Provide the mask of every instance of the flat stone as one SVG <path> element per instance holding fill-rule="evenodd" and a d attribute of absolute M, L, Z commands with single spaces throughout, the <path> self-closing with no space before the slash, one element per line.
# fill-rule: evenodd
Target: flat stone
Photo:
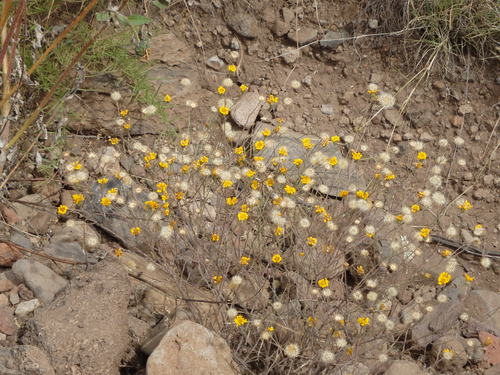
<path fill-rule="evenodd" d="M 403 117 L 399 111 L 399 110 L 398 110 L 394 108 L 390 109 L 387 109 L 383 111 L 385 119 L 392 125 L 394 126 L 398 126 L 403 125 L 404 121 Z"/>
<path fill-rule="evenodd" d="M 290 25 L 282 21 L 278 20 L 276 20 L 272 27 L 272 31 L 277 37 L 281 37 L 288 33 L 289 29 L 290 29 Z"/>
<path fill-rule="evenodd" d="M 319 41 L 320 46 L 324 48 L 335 49 L 340 45 L 344 43 L 345 39 L 349 37 L 349 34 L 345 31 L 328 31 L 323 38 Z"/>
<path fill-rule="evenodd" d="M 291 41 L 298 44 L 298 45 L 302 45 L 307 44 L 316 40 L 318 34 L 317 30 L 310 28 L 307 27 L 303 27 L 296 30 L 293 30 L 288 33 L 287 36 Z"/>
<path fill-rule="evenodd" d="M 500 294 L 490 290 L 482 289 L 471 291 L 464 301 L 463 303 L 464 311 L 470 315 L 469 321 L 475 325 L 480 329 L 492 331 L 496 336 L 500 336 Z"/>
<path fill-rule="evenodd" d="M 8 335 L 13 335 L 17 330 L 17 326 L 14 320 L 14 308 L 6 306 L 2 306 L 4 307 L 0 307 L 0 332 L 5 334 Z"/>
<path fill-rule="evenodd" d="M 464 346 L 464 339 L 456 335 L 448 334 L 438 338 L 432 345 L 431 354 L 436 362 L 437 366 L 441 371 L 446 372 L 459 373 L 468 361 L 468 356 Z M 443 352 L 444 349 L 452 350 L 453 354 L 452 358 L 448 360 L 442 360 Z"/>
<path fill-rule="evenodd" d="M 283 161 L 283 165 L 288 169 L 287 177 L 291 180 L 300 178 L 301 171 L 313 166 L 310 160 L 311 154 L 316 156 L 324 162 L 335 156 L 337 159 L 338 163 L 347 162 L 349 161 L 343 157 L 340 147 L 334 143 L 330 143 L 324 147 L 320 146 L 322 141 L 319 137 L 295 132 L 289 129 L 285 129 L 277 133 L 272 125 L 258 122 L 254 131 L 253 139 L 253 143 L 258 140 L 264 140 L 267 146 L 263 149 L 257 152 L 256 155 L 264 157 L 264 162 L 268 165 L 272 164 L 271 159 L 280 156 L 278 151 L 280 147 L 286 147 L 288 154 L 287 158 Z M 348 168 L 342 169 L 337 166 L 327 169 L 314 165 L 316 172 L 316 176 L 314 178 L 316 182 L 313 187 L 322 184 L 326 185 L 329 189 L 329 195 L 338 197 L 341 190 L 348 190 L 350 185 L 354 185 L 362 190 L 365 186 L 365 182 L 358 170 L 352 165 Z M 301 142 L 305 138 L 309 138 L 312 144 L 317 145 L 313 150 L 306 150 Z M 297 158 L 301 158 L 304 162 L 300 169 L 296 168 L 292 161 Z M 272 131 L 270 136 L 264 138 L 262 131 L 267 128 Z M 301 257 L 296 261 L 304 263 L 304 258 L 312 259 L 312 257 Z M 329 272 L 335 272 L 332 267 Z M 316 270 L 310 270 L 314 273 Z"/>
<path fill-rule="evenodd" d="M 207 59 L 206 64 L 208 66 L 213 69 L 218 71 L 219 70 L 225 65 L 224 61 L 217 56 L 218 55 L 214 55 Z"/>
<path fill-rule="evenodd" d="M 22 280 L 33 292 L 38 299 L 45 304 L 49 304 L 54 299 L 56 294 L 66 287 L 67 281 L 56 273 L 46 266 L 40 263 L 30 259 L 20 259 L 12 266 L 12 270 L 17 277 Z"/>
<path fill-rule="evenodd" d="M 4 306 L 8 306 L 9 304 L 9 299 L 7 295 L 5 294 L 0 294 L 0 307 Z"/>
<path fill-rule="evenodd" d="M 231 29 L 232 29 L 238 34 L 246 38 L 257 38 L 259 29 L 256 21 L 250 14 L 242 12 L 238 12 L 233 14 L 228 17 L 227 22 Z"/>
<path fill-rule="evenodd" d="M 40 302 L 37 298 L 31 300 L 22 302 L 17 305 L 15 311 L 15 315 L 22 317 L 32 312 L 37 308 L 40 306 Z"/>
<path fill-rule="evenodd" d="M 14 288 L 15 286 L 15 284 L 11 281 L 7 279 L 4 279 L 0 280 L 0 292 L 5 292 L 10 290 Z"/>
<path fill-rule="evenodd" d="M 206 328 L 196 323 L 185 320 L 176 325 L 167 332 L 153 352 L 149 357 L 147 363 L 147 375 L 167 375 L 204 374 L 233 375 L 237 374 L 236 365 L 232 359 L 231 355 L 231 351 L 228 345 L 222 338 Z"/>
<path fill-rule="evenodd" d="M 321 112 L 326 115 L 333 115 L 334 111 L 333 106 L 330 104 L 322 104 L 321 108 Z"/>
<path fill-rule="evenodd" d="M 301 50 L 296 48 L 291 47 L 287 47 L 281 52 L 284 62 L 288 64 L 293 64 L 300 58 L 301 54 Z"/>
<path fill-rule="evenodd" d="M 385 372 L 384 375 L 427 375 L 416 363 L 404 360 L 396 360 L 391 363 L 389 367 Z"/>
<path fill-rule="evenodd" d="M 74 277 L 72 285 L 60 294 L 55 302 L 37 309 L 33 318 L 26 324 L 26 331 L 22 338 L 23 343 L 37 346 L 50 354 L 52 365 L 57 374 L 71 374 L 75 368 L 82 369 L 82 374 L 93 374 L 120 375 L 121 361 L 129 347 L 129 318 L 127 309 L 130 297 L 131 288 L 126 271 L 122 265 L 115 261 L 105 260 Z"/>
<path fill-rule="evenodd" d="M 0 348 L 0 368 L 3 370 L 1 374 L 10 375 L 55 375 L 54 370 L 46 353 L 35 346 L 27 345 L 16 345 L 18 346 Z"/>
<path fill-rule="evenodd" d="M 244 93 L 234 105 L 231 109 L 230 114 L 235 123 L 240 126 L 247 129 L 253 126 L 261 108 L 264 103 L 260 98 L 260 94 L 255 91 Z"/>
<path fill-rule="evenodd" d="M 32 206 L 38 204 L 46 205 L 51 201 L 40 194 L 31 194 L 21 198 L 18 200 L 26 203 L 14 202 L 12 206 L 19 217 L 23 219 L 27 230 L 31 233 L 38 234 L 45 234 L 48 230 L 49 226 L 57 221 L 56 217 L 50 213 L 39 209 L 38 207 Z"/>
<path fill-rule="evenodd" d="M 458 107 L 458 113 L 462 115 L 468 114 L 473 112 L 473 107 L 469 104 L 464 104 Z"/>

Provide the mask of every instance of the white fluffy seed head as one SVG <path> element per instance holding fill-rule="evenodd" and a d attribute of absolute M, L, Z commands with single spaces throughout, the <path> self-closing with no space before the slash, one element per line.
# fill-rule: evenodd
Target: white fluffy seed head
<path fill-rule="evenodd" d="M 290 358 L 296 358 L 300 353 L 300 349 L 298 345 L 294 343 L 291 343 L 286 346 L 284 350 L 285 355 Z"/>
<path fill-rule="evenodd" d="M 328 350 L 324 350 L 321 354 L 321 361 L 325 363 L 332 363 L 335 359 L 335 357 L 334 353 Z"/>

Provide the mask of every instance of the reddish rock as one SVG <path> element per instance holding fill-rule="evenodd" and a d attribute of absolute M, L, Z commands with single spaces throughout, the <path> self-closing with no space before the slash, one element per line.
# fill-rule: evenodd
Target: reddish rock
<path fill-rule="evenodd" d="M 15 284 L 11 281 L 7 279 L 3 279 L 5 280 L 0 280 L 0 292 L 5 292 L 10 290 L 14 288 L 15 286 Z"/>
<path fill-rule="evenodd" d="M 17 329 L 17 325 L 15 324 L 14 317 L 14 309 L 10 307 L 4 306 L 0 308 L 0 332 L 5 334 L 8 335 L 12 335 L 15 333 Z"/>
<path fill-rule="evenodd" d="M 0 211 L 7 223 L 11 225 L 14 225 L 22 221 L 22 220 L 17 214 L 14 210 L 4 205 L 0 205 Z"/>
<path fill-rule="evenodd" d="M 500 338 L 484 331 L 479 331 L 479 339 L 483 345 L 485 349 L 485 353 L 484 357 L 486 361 L 493 365 L 500 364 Z"/>
<path fill-rule="evenodd" d="M 5 267 L 11 267 L 14 262 L 19 259 L 23 257 L 23 254 L 18 250 L 15 247 L 3 242 L 0 242 L 0 266 Z"/>

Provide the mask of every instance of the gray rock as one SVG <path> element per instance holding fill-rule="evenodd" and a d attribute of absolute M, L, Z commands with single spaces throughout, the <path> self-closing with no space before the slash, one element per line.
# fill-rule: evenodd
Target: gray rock
<path fill-rule="evenodd" d="M 26 229 L 31 233 L 40 234 L 45 234 L 48 230 L 50 225 L 57 221 L 55 215 L 40 209 L 34 205 L 40 204 L 45 205 L 49 203 L 49 200 L 40 194 L 32 194 L 21 198 L 18 200 L 26 203 L 16 202 L 12 203 L 12 207 L 20 218 L 24 221 Z"/>
<path fill-rule="evenodd" d="M 230 113 L 231 117 L 237 125 L 247 129 L 254 125 L 255 121 L 264 102 L 260 100 L 260 94 L 255 91 L 243 93 L 239 99 L 233 106 Z"/>
<path fill-rule="evenodd" d="M 310 87 L 312 86 L 312 76 L 310 75 L 306 75 L 302 81 L 302 82 L 305 86 Z"/>
<path fill-rule="evenodd" d="M 22 317 L 32 312 L 37 308 L 41 305 L 40 304 L 39 300 L 35 298 L 31 300 L 22 302 L 17 305 L 15 311 L 15 315 Z"/>
<path fill-rule="evenodd" d="M 290 24 L 294 18 L 294 12 L 290 9 L 286 7 L 283 7 L 282 10 L 283 18 L 285 23 Z"/>
<path fill-rule="evenodd" d="M 230 44 L 230 48 L 234 50 L 239 50 L 240 48 L 240 43 L 236 37 L 233 37 L 231 40 Z"/>
<path fill-rule="evenodd" d="M 333 375 L 369 375 L 370 373 L 370 369 L 365 365 L 361 363 L 356 363 L 354 364 L 349 364 L 342 366 L 337 366 L 332 374 Z M 400 375 L 402 374 L 397 374 Z"/>
<path fill-rule="evenodd" d="M 416 363 L 404 360 L 397 360 L 392 362 L 388 369 L 385 371 L 384 375 L 427 375 Z"/>
<path fill-rule="evenodd" d="M 206 65 L 215 70 L 220 70 L 225 64 L 223 60 L 221 59 L 216 55 L 214 55 L 207 59 L 206 64 Z"/>
<path fill-rule="evenodd" d="M 479 329 L 494 332 L 495 335 L 500 336 L 500 294 L 489 290 L 482 289 L 478 290 L 474 290 L 468 295 L 463 303 L 464 311 L 470 315 L 469 322 L 475 325 Z"/>
<path fill-rule="evenodd" d="M 330 104 L 322 104 L 321 108 L 321 112 L 326 115 L 333 115 L 334 111 L 333 106 Z"/>
<path fill-rule="evenodd" d="M 479 189 L 475 189 L 473 193 L 473 197 L 478 200 L 482 200 L 487 198 L 491 196 L 490 190 L 486 188 L 477 188 Z"/>
<path fill-rule="evenodd" d="M 70 374 L 74 368 L 84 369 L 83 374 L 95 374 L 118 375 L 120 371 L 121 360 L 129 347 L 129 331 L 128 327 L 129 319 L 127 309 L 131 290 L 127 272 L 122 265 L 114 261 L 104 260 L 95 266 L 73 278 L 74 283 L 61 294 L 54 303 L 36 310 L 32 319 L 27 322 L 26 332 L 22 338 L 23 343 L 35 345 L 51 354 L 51 363 L 57 374 Z"/>
<path fill-rule="evenodd" d="M 7 348 L 0 348 L 0 369 L 2 370 L 2 374 L 9 375 L 56 375 L 47 355 L 41 350 L 35 346 L 27 345 L 20 345 Z"/>
<path fill-rule="evenodd" d="M 403 125 L 404 121 L 403 117 L 400 112 L 400 111 L 394 108 L 390 109 L 387 109 L 383 111 L 384 116 L 387 121 L 392 125 L 395 126 L 399 126 Z"/>
<path fill-rule="evenodd" d="M 435 137 L 431 135 L 431 134 L 427 132 L 423 132 L 420 136 L 420 140 L 424 142 L 429 142 L 434 140 L 435 138 Z"/>
<path fill-rule="evenodd" d="M 289 29 L 290 29 L 290 25 L 282 21 L 278 20 L 276 20 L 272 27 L 272 30 L 274 34 L 278 37 L 281 37 L 288 33 Z"/>
<path fill-rule="evenodd" d="M 287 35 L 288 39 L 295 43 L 299 45 L 302 45 L 307 44 L 316 40 L 318 32 L 314 29 L 306 27 L 303 27 L 296 30 L 294 30 L 290 31 Z"/>
<path fill-rule="evenodd" d="M 284 61 L 288 64 L 293 64 L 300 58 L 301 54 L 301 50 L 292 47 L 288 47 L 283 50 L 282 51 L 282 57 Z"/>
<path fill-rule="evenodd" d="M 244 37 L 249 38 L 257 38 L 259 29 L 256 20 L 249 14 L 242 12 L 238 12 L 229 16 L 227 22 L 231 29 L 232 29 L 238 34 Z"/>
<path fill-rule="evenodd" d="M 344 161 L 340 146 L 334 143 L 330 143 L 324 147 L 320 146 L 322 141 L 317 136 L 298 133 L 288 129 L 286 129 L 278 133 L 272 131 L 271 135 L 265 138 L 266 147 L 255 154 L 262 156 L 267 165 L 271 165 L 271 159 L 280 156 L 278 152 L 280 147 L 286 147 L 288 154 L 287 158 L 283 161 L 283 165 L 289 170 L 287 177 L 291 180 L 300 177 L 302 171 L 312 166 L 310 158 L 316 151 L 318 158 L 322 158 L 326 161 L 335 156 L 339 164 Z M 337 197 L 341 190 L 345 190 L 351 185 L 355 185 L 359 188 L 364 188 L 365 183 L 359 171 L 358 172 L 352 164 L 349 168 L 341 169 L 337 165 L 327 169 L 316 166 L 315 186 L 322 184 L 326 185 L 329 189 L 329 194 Z M 266 128 L 273 130 L 274 126 L 264 123 L 257 123 L 253 138 L 253 142 L 265 139 L 261 132 Z M 306 150 L 301 142 L 305 138 L 309 138 L 312 144 L 316 145 L 312 150 Z M 299 170 L 293 163 L 294 158 L 301 158 L 304 162 Z M 300 261 L 304 263 L 302 256 Z M 314 257 L 303 257 L 308 258 L 312 259 Z"/>
<path fill-rule="evenodd" d="M 66 287 L 67 281 L 46 266 L 33 260 L 27 259 L 20 259 L 12 266 L 12 270 L 16 276 L 20 278 L 33 292 L 38 299 L 45 304 L 49 304 L 54 299 L 56 294 Z"/>
<path fill-rule="evenodd" d="M 370 81 L 371 83 L 375 83 L 377 84 L 381 82 L 382 80 L 382 76 L 381 74 L 377 72 L 372 72 L 370 76 Z"/>
<path fill-rule="evenodd" d="M 320 46 L 324 48 L 335 49 L 340 45 L 344 43 L 345 39 L 349 37 L 349 34 L 345 31 L 328 31 L 323 38 L 319 41 Z"/>
<path fill-rule="evenodd" d="M 230 348 L 222 338 L 199 324 L 185 320 L 176 325 L 168 331 L 154 351 L 149 357 L 147 363 L 147 375 L 159 375 L 170 374 L 174 375 L 189 374 L 209 374 L 232 375 L 237 374 L 236 365 L 232 360 Z"/>
<path fill-rule="evenodd" d="M 464 346 L 464 339 L 456 335 L 446 335 L 440 337 L 432 344 L 431 355 L 434 358 L 437 368 L 445 372 L 459 373 L 468 361 L 468 356 Z M 447 359 L 443 357 L 443 350 L 447 349 L 451 351 L 451 358 Z"/>
<path fill-rule="evenodd" d="M 478 363 L 484 360 L 484 351 L 483 347 L 481 343 L 478 339 L 474 338 L 470 338 L 465 340 L 465 344 L 464 346 L 468 356 L 469 360 L 473 363 Z"/>
<path fill-rule="evenodd" d="M 458 113 L 462 115 L 468 114 L 472 112 L 473 112 L 473 107 L 469 104 L 464 104 L 458 107 Z"/>

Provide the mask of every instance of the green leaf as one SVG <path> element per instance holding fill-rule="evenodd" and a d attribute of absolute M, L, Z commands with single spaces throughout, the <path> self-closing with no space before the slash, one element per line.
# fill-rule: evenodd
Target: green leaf
<path fill-rule="evenodd" d="M 164 5 L 161 1 L 155 0 L 157 1 L 153 1 L 152 4 L 161 9 L 164 9 L 168 7 L 165 3 Z"/>
<path fill-rule="evenodd" d="M 96 20 L 99 21 L 104 22 L 102 21 L 107 21 L 111 18 L 109 12 L 99 12 L 97 13 L 96 14 Z"/>
<path fill-rule="evenodd" d="M 116 17 L 118 21 L 122 24 L 127 25 L 129 25 L 128 18 L 125 16 L 119 13 L 116 13 Z"/>
<path fill-rule="evenodd" d="M 138 26 L 150 23 L 152 20 L 149 18 L 139 15 L 132 15 L 127 17 L 127 23 L 132 26 Z"/>

